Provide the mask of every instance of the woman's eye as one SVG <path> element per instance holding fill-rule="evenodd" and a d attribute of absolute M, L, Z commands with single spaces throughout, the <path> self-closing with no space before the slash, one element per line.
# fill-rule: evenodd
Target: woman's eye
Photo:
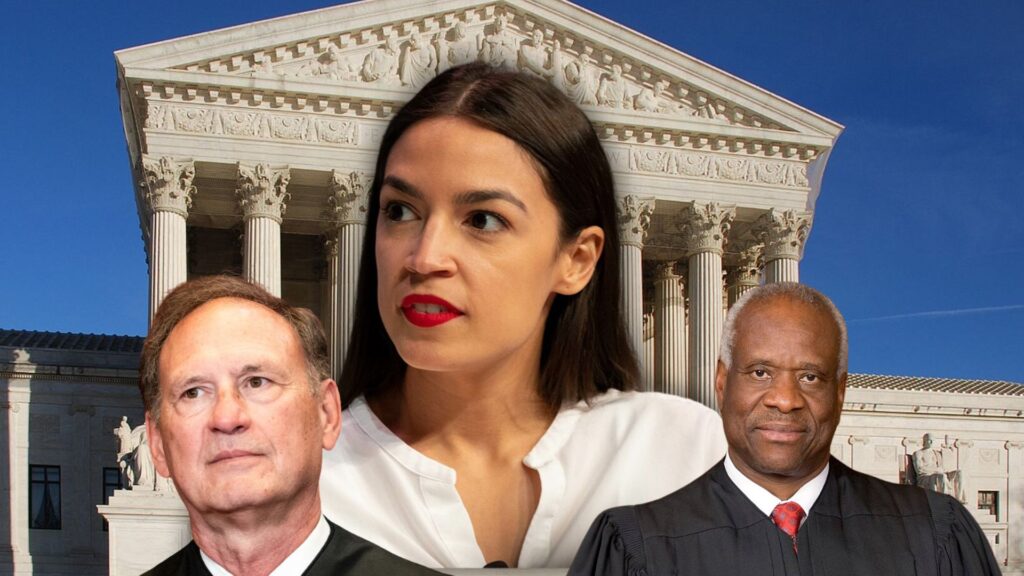
<path fill-rule="evenodd" d="M 489 212 L 475 212 L 468 218 L 468 224 L 475 229 L 487 232 L 493 232 L 501 230 L 506 227 L 505 221 L 497 215 Z"/>
<path fill-rule="evenodd" d="M 185 390 L 182 394 L 182 398 L 189 399 L 195 399 L 199 397 L 200 392 L 199 388 L 194 387 Z"/>
<path fill-rule="evenodd" d="M 413 212 L 407 205 L 397 202 L 391 202 L 384 206 L 382 210 L 387 219 L 394 221 L 405 221 L 413 219 L 414 215 Z"/>

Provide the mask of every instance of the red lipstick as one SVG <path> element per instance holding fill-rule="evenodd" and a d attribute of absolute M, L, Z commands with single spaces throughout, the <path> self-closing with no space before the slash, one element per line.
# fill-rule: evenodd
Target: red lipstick
<path fill-rule="evenodd" d="M 430 295 L 414 294 L 404 297 L 401 303 L 401 309 L 407 320 L 415 326 L 429 328 L 443 324 L 464 314 L 450 303 L 438 297 Z"/>

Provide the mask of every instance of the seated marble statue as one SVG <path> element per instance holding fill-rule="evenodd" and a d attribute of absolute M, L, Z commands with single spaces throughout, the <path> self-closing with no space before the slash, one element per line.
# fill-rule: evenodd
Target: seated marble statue
<path fill-rule="evenodd" d="M 830 455 L 831 442 L 840 418 L 847 377 L 847 333 L 842 316 L 829 299 L 812 288 L 796 283 L 775 283 L 751 289 L 730 309 L 724 328 L 716 376 L 716 394 L 728 443 L 728 455 L 701 478 L 664 498 L 646 504 L 610 509 L 595 521 L 570 570 L 570 576 L 667 575 L 694 576 L 822 574 L 856 576 L 882 574 L 897 576 L 998 575 L 1001 571 L 984 534 L 967 509 L 951 497 L 914 486 L 894 484 L 854 471 Z"/>
<path fill-rule="evenodd" d="M 654 499 L 696 478 L 724 455 L 725 445 L 719 417 L 710 409 L 689 399 L 636 391 L 639 370 L 620 307 L 619 216 L 609 161 L 588 118 L 549 82 L 533 74 L 500 71 L 483 64 L 467 64 L 438 74 L 394 116 L 383 138 L 368 199 L 370 221 L 364 238 L 352 336 L 341 375 L 346 431 L 326 457 L 321 482 L 326 516 L 349 530 L 417 563 L 437 568 L 480 568 L 488 564 L 525 568 L 567 568 L 593 518 L 604 508 Z M 640 227 L 645 213 L 630 196 L 623 211 Z"/>
<path fill-rule="evenodd" d="M 234 277 L 210 276 L 185 283 L 170 292 L 159 307 L 143 348 L 140 373 L 152 460 L 158 473 L 171 478 L 188 511 L 193 542 L 148 572 L 152 575 L 263 575 L 272 574 L 427 575 L 435 572 L 397 557 L 327 521 L 322 513 L 318 486 L 323 450 L 333 448 L 340 431 L 340 401 L 337 386 L 329 376 L 326 340 L 318 320 L 309 310 L 294 308 L 255 285 Z"/>
<path fill-rule="evenodd" d="M 933 434 L 925 434 L 924 439 L 924 446 L 913 453 L 912 458 L 916 485 L 955 497 L 961 502 L 966 503 L 966 495 L 961 471 L 956 469 L 955 459 L 952 450 L 945 446 L 937 445 Z"/>

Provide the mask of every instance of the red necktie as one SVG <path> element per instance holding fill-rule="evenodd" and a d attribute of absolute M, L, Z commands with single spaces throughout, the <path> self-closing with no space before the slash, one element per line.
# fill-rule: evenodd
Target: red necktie
<path fill-rule="evenodd" d="M 801 506 L 794 502 L 790 501 L 778 504 L 774 509 L 771 516 L 772 521 L 785 533 L 792 539 L 795 554 L 797 551 L 797 533 L 799 529 L 801 521 L 804 517 L 805 513 Z"/>

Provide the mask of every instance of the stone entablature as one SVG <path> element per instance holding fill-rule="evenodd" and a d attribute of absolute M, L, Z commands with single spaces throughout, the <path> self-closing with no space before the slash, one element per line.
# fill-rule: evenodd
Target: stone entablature
<path fill-rule="evenodd" d="M 386 120 L 411 95 L 403 93 L 386 94 L 395 98 L 382 100 L 380 90 L 370 94 L 339 90 L 324 93 L 314 91 L 318 86 L 295 82 L 287 92 L 274 91 L 280 83 L 270 83 L 261 90 L 260 83 L 238 82 L 238 87 L 230 85 L 232 79 L 218 76 L 184 74 L 181 79 L 141 80 L 134 87 L 134 95 L 146 102 L 142 124 L 147 132 L 174 132 L 233 137 L 358 146 L 358 122 L 370 119 Z M 708 126 L 684 121 L 666 122 L 649 117 L 631 118 L 609 113 L 593 113 L 591 117 L 600 138 L 606 141 L 639 145 L 631 148 L 632 165 L 644 166 L 661 165 L 661 168 L 632 168 L 637 171 L 667 172 L 672 150 L 696 151 L 705 156 L 735 160 L 741 157 L 763 158 L 787 166 L 799 166 L 803 174 L 796 177 L 798 186 L 807 186 L 806 165 L 828 149 L 829 141 L 788 132 L 769 133 L 763 130 L 732 130 L 722 134 Z M 734 164 L 721 167 L 724 173 L 742 171 L 746 167 Z M 770 184 L 787 179 L 790 167 L 781 179 L 759 178 L 764 183 Z"/>

